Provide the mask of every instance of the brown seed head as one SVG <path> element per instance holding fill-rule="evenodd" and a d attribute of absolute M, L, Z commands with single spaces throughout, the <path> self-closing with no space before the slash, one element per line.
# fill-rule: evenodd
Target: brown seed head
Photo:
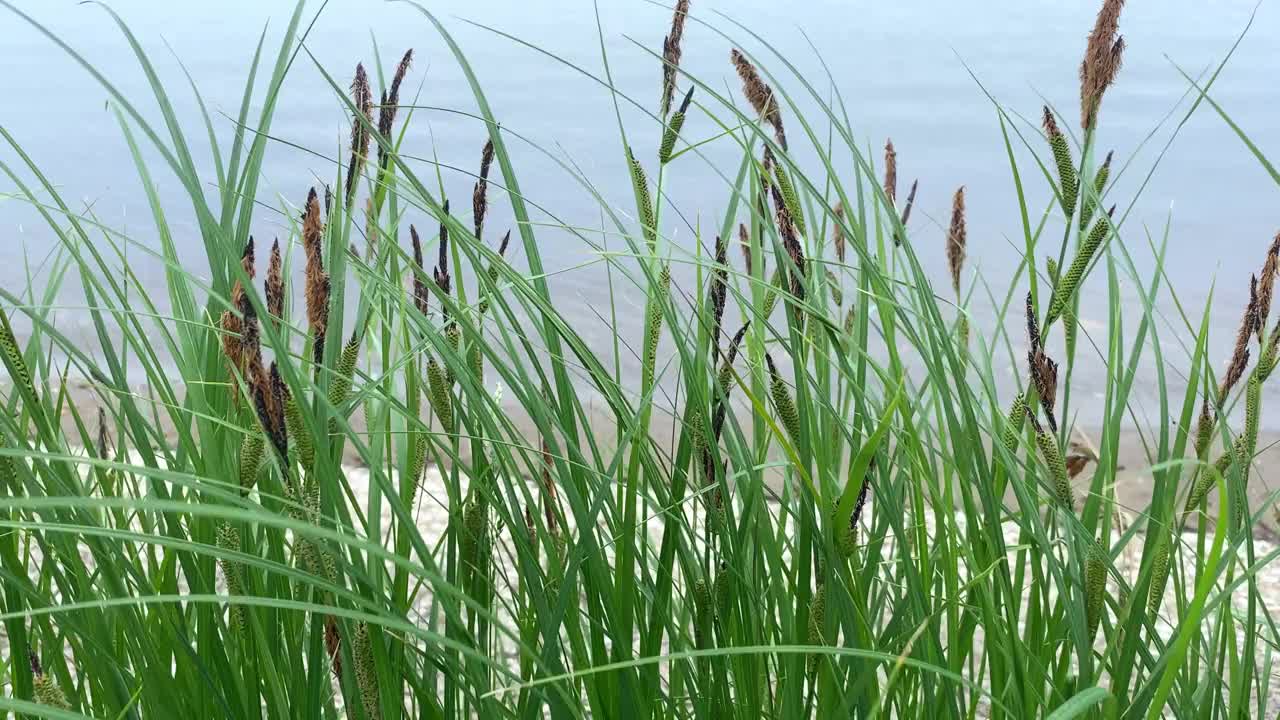
<path fill-rule="evenodd" d="M 746 274 L 751 275 L 753 271 L 752 256 L 752 250 L 750 234 L 744 223 L 739 223 L 739 243 L 741 252 L 743 257 Z"/>
<path fill-rule="evenodd" d="M 1277 233 L 1267 252 L 1258 286 L 1258 306 L 1257 335 L 1260 345 L 1263 341 L 1263 335 L 1269 316 L 1269 311 L 1273 296 L 1275 278 L 1280 265 L 1280 233 Z"/>
<path fill-rule="evenodd" d="M 689 0 L 678 0 L 675 4 L 671 29 L 668 35 L 664 38 L 663 47 L 663 58 L 664 62 L 661 107 L 661 115 L 665 117 L 669 111 L 673 97 L 675 86 L 675 80 L 682 54 L 681 44 L 684 27 L 690 5 Z"/>
<path fill-rule="evenodd" d="M 1028 351 L 1028 362 L 1031 379 L 1036 390 L 1049 427 L 1056 433 L 1057 427 L 1054 412 L 1058 374 L 1058 366 L 1045 352 L 1030 292 L 1027 293 L 1025 305 L 1026 318 L 1030 347 Z"/>
<path fill-rule="evenodd" d="M 787 150 L 787 144 L 778 104 L 770 87 L 763 81 L 754 65 L 747 59 L 745 55 L 735 48 L 731 52 L 731 59 L 743 84 L 744 95 L 755 110 L 758 116 L 767 122 L 774 128 L 776 141 L 783 150 Z"/>
<path fill-rule="evenodd" d="M 891 208 L 896 206 L 897 172 L 896 152 L 891 139 L 888 139 L 885 147 L 885 159 L 884 192 Z"/>
<path fill-rule="evenodd" d="M 715 265 L 711 276 L 709 298 L 712 309 L 712 322 L 711 331 L 712 345 L 719 357 L 719 339 L 726 299 L 728 274 L 727 257 L 728 242 L 716 236 Z"/>
<path fill-rule="evenodd" d="M 843 227 L 845 210 L 842 201 L 837 201 L 833 209 L 834 220 L 833 225 L 833 243 L 836 256 L 839 261 L 843 263 L 846 257 L 846 238 Z"/>
<path fill-rule="evenodd" d="M 1098 14 L 1094 27 L 1090 34 L 1080 69 L 1081 89 L 1081 124 L 1086 131 L 1092 129 L 1096 120 L 1096 114 L 1106 89 L 1112 84 L 1120 68 L 1124 45 L 1123 37 L 1117 37 L 1119 16 L 1125 0 L 1105 0 Z"/>
<path fill-rule="evenodd" d="M 335 617 L 331 615 L 326 617 L 324 636 L 326 650 L 331 662 L 331 668 L 336 680 L 341 681 L 342 671 L 341 648 L 341 640 L 339 628 Z"/>
<path fill-rule="evenodd" d="M 278 238 L 273 244 L 270 256 L 267 274 L 264 283 L 264 288 L 266 307 L 271 320 L 277 330 L 284 317 L 284 286 L 282 274 L 282 258 Z"/>
<path fill-rule="evenodd" d="M 505 256 L 509 243 L 511 235 L 511 231 L 509 229 L 505 234 L 500 243 L 497 251 L 500 257 Z"/>
<path fill-rule="evenodd" d="M 304 293 L 309 327 L 314 339 L 314 362 L 319 363 L 323 357 L 324 339 L 327 330 L 330 294 L 330 278 L 323 265 L 323 250 L 324 228 L 321 222 L 316 192 L 313 187 L 308 197 L 303 216 L 302 239 L 306 260 L 304 283 Z"/>
<path fill-rule="evenodd" d="M 958 295 L 960 291 L 960 276 L 965 258 L 966 236 L 964 187 L 962 186 L 956 192 L 954 196 L 951 223 L 947 240 L 946 254 L 952 278 L 953 288 Z"/>

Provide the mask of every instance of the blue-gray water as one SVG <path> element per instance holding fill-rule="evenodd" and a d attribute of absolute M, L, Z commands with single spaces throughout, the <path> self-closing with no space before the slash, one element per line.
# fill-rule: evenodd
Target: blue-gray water
<path fill-rule="evenodd" d="M 900 183 L 922 183 L 911 235 L 922 257 L 945 289 L 942 242 L 953 190 L 967 187 L 970 272 L 982 272 L 1001 293 L 1022 252 L 1022 230 L 1012 178 L 993 106 L 968 71 L 1001 103 L 1036 124 L 1043 97 L 1072 119 L 1077 111 L 1079 59 L 1098 4 L 1000 0 L 992 2 L 791 2 L 693 0 L 693 15 L 732 36 L 732 41 L 694 20 L 686 32 L 683 68 L 738 99 L 738 82 L 726 57 L 736 41 L 771 63 L 766 50 L 718 12 L 759 32 L 796 64 L 820 93 L 832 91 L 816 49 L 846 101 L 854 132 L 877 159 L 886 136 L 898 146 Z M 461 44 L 503 126 L 578 167 L 622 213 L 633 208 L 610 93 L 581 73 L 467 20 L 509 33 L 603 76 L 594 7 L 583 0 L 428 2 Z M 1244 301 L 1247 282 L 1280 224 L 1276 184 L 1221 118 L 1204 105 L 1186 123 L 1126 221 L 1125 239 L 1145 275 L 1152 265 L 1146 232 L 1158 240 L 1170 220 L 1167 272 L 1194 318 L 1215 281 L 1214 342 L 1225 352 Z M 105 91 L 61 50 L 13 14 L 0 10 L 0 123 L 22 143 L 66 197 L 141 243 L 155 244 L 150 210 Z M 1221 59 L 1250 20 L 1252 2 L 1130 2 L 1120 24 L 1128 46 L 1121 77 L 1104 102 L 1099 143 L 1131 161 L 1113 194 L 1124 209 L 1189 106 L 1188 85 L 1173 63 L 1196 77 Z M 407 46 L 417 51 L 410 87 L 429 110 L 419 110 L 405 148 L 444 163 L 446 188 L 463 205 L 473 180 L 447 167 L 474 170 L 484 130 L 477 121 L 444 109 L 470 112 L 476 107 L 458 65 L 427 19 L 409 4 L 332 0 L 316 22 L 305 46 L 344 85 L 358 59 L 372 66 L 375 36 L 387 71 Z M 177 60 L 182 60 L 206 99 L 219 137 L 229 136 L 254 45 L 267 24 L 267 61 L 272 60 L 293 3 L 237 0 L 204 3 L 110 2 L 130 25 L 169 89 L 199 158 L 208 158 L 201 120 Z M 1280 32 L 1280 9 L 1264 4 L 1234 58 L 1213 87 L 1212 95 L 1264 151 L 1280 147 L 1273 41 Z M 162 129 L 150 92 L 125 40 L 102 9 L 67 0 L 16 3 L 76 48 Z M 637 0 L 601 0 L 599 15 L 616 87 L 652 108 L 657 99 L 661 67 L 646 49 L 659 50 L 670 21 L 670 9 Z M 344 152 L 347 128 L 338 101 L 311 59 L 303 52 L 289 76 L 271 134 L 333 158 Z M 736 146 L 719 142 L 675 164 L 667 188 L 690 223 L 718 227 L 728 193 L 719 174 L 736 170 Z M 588 193 L 541 151 L 512 141 L 524 193 L 568 224 L 599 227 L 601 210 Z M 54 242 L 52 233 L 23 202 L 0 198 L 0 285 L 17 291 Z M 307 186 L 332 180 L 335 167 L 314 155 L 276 142 L 269 150 L 259 199 L 277 208 L 302 202 Z M 557 304 L 603 352 L 609 330 L 596 316 L 608 299 L 599 264 L 556 275 Z M 183 190 L 164 167 L 150 166 L 189 270 L 200 273 L 204 255 Z M 562 232 L 542 232 L 543 254 L 551 271 L 575 268 L 593 257 L 583 243 Z M 1086 329 L 1105 329 L 1105 281 L 1099 272 L 1082 301 Z M 645 156 L 652 157 L 657 134 L 651 120 L 624 104 L 623 119 Z M 1027 150 L 1017 150 L 1033 213 L 1043 208 L 1048 192 Z M 1166 294 L 1159 308 L 1174 326 L 1161 328 L 1171 366 L 1181 366 L 1181 321 Z M 1105 364 L 1095 357 L 1077 368 L 1078 392 L 1095 397 L 1106 383 Z M 285 234 L 283 218 L 267 206 L 257 213 L 253 227 L 259 238 Z M 161 291 L 162 268 L 142 259 L 136 266 L 145 284 Z M 716 131 L 710 119 L 695 115 L 685 127 L 686 137 L 705 137 Z M 490 237 L 510 226 L 502 197 L 494 197 Z M 637 337 L 640 313 L 629 305 L 620 308 L 624 334 Z M 71 333 L 86 332 L 82 315 L 67 309 L 58 322 Z M 687 246 L 692 232 L 674 220 L 662 230 Z M 973 308 L 981 327 L 986 300 L 980 292 Z M 791 143 L 801 145 L 802 129 L 791 122 Z M 12 165 L 16 154 L 0 147 L 0 159 Z M 1150 399 L 1154 387 L 1142 380 L 1139 394 Z M 799 160 L 812 166 L 814 153 L 800 151 Z M 205 159 L 205 180 L 214 183 L 212 165 Z M 5 177 L 0 195 L 15 189 Z M 1003 355 L 996 368 L 1012 372 Z"/>

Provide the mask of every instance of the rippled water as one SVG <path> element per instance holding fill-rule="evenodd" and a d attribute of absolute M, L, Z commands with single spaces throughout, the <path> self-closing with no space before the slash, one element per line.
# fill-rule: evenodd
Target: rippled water
<path fill-rule="evenodd" d="M 768 52 L 732 21 L 761 33 L 822 93 L 841 92 L 857 135 L 875 156 L 889 135 L 898 147 L 901 179 L 922 182 L 912 238 L 932 273 L 943 278 L 942 238 L 952 191 L 967 186 L 971 263 L 1001 296 L 1022 254 L 1021 220 L 994 107 L 971 74 L 1003 105 L 1035 123 L 1043 97 L 1074 117 L 1078 90 L 1076 70 L 1096 5 L 1037 0 L 940 3 L 922 0 L 875 3 L 824 0 L 794 3 L 693 0 L 695 19 L 686 32 L 684 68 L 736 98 L 737 81 L 727 60 L 728 48 L 740 41 L 770 63 Z M 614 207 L 629 214 L 631 202 L 611 95 L 582 72 L 494 32 L 510 33 L 596 75 L 603 75 L 595 9 L 588 1 L 466 2 L 430 2 L 467 54 L 501 123 L 529 142 L 512 142 L 521 182 L 531 201 L 554 212 L 556 223 L 600 227 L 600 206 L 550 156 L 576 164 Z M 448 193 L 467 198 L 473 170 L 483 136 L 469 88 L 447 48 L 422 14 L 408 4 L 336 0 L 324 7 L 309 36 L 288 81 L 271 132 L 279 141 L 269 151 L 254 229 L 259 238 L 286 234 L 280 208 L 301 202 L 308 186 L 332 180 L 346 132 L 341 108 L 315 63 L 346 81 L 357 59 L 373 65 L 375 37 L 387 69 L 408 46 L 418 54 L 411 80 L 421 105 L 406 147 L 423 159 L 420 174 L 433 175 L 425 158 L 438 157 Z M 1125 241 L 1145 274 L 1152 266 L 1147 234 L 1158 240 L 1169 221 L 1168 276 L 1194 317 L 1217 280 L 1213 328 L 1225 353 L 1253 270 L 1280 224 L 1276 184 L 1223 121 L 1203 105 L 1181 130 L 1126 220 Z M 0 120 L 68 197 L 143 244 L 154 244 L 155 232 L 137 174 L 104 90 L 55 45 L 13 14 L 0 12 Z M 1104 103 L 1100 145 L 1132 160 L 1115 185 L 1122 212 L 1189 107 L 1188 86 L 1174 64 L 1197 76 L 1222 58 L 1250 20 L 1250 2 L 1133 2 L 1124 12 L 1125 68 Z M 220 138 L 229 136 L 254 46 L 265 25 L 271 57 L 293 5 L 285 2 L 160 3 L 128 0 L 109 4 L 124 17 L 159 70 L 200 158 L 208 153 L 197 108 L 177 60 L 181 60 L 203 93 Z M 1273 40 L 1280 28 L 1280 10 L 1263 5 L 1234 58 L 1214 86 L 1213 96 L 1264 151 L 1280 145 Z M 68 0 L 18 1 L 19 6 L 68 41 L 161 126 L 144 78 L 119 30 L 102 9 Z M 651 108 L 656 104 L 661 67 L 648 51 L 660 49 L 671 11 L 646 2 L 605 0 L 597 10 L 616 87 Z M 607 348 L 605 275 L 582 240 L 549 229 L 539 234 L 559 306 L 602 351 Z M 695 227 L 718 227 L 727 196 L 723 175 L 736 171 L 736 147 L 720 142 L 675 164 L 668 189 L 684 218 L 662 229 L 688 248 Z M 0 284 L 13 291 L 23 287 L 53 244 L 53 235 L 23 203 L 0 199 Z M 183 190 L 159 165 L 151 166 L 174 233 L 194 272 L 203 267 L 203 252 Z M 1098 273 L 1083 300 L 1085 328 L 1103 329 L 1106 281 Z M 652 120 L 624 104 L 623 122 L 650 156 L 657 139 Z M 1018 151 L 1033 213 L 1044 207 L 1048 194 L 1027 151 Z M 1105 363 L 1098 359 L 1076 370 L 1085 395 L 1098 395 L 1106 384 Z M 1180 321 L 1167 295 L 1159 306 L 1175 326 L 1163 329 L 1166 352 L 1177 356 Z M 624 336 L 637 337 L 640 314 L 626 298 L 619 312 Z M 135 255 L 142 281 L 161 290 L 161 267 Z M 715 133 L 711 119 L 695 116 L 685 127 L 688 138 Z M 502 232 L 512 220 L 495 198 L 490 233 Z M 63 328 L 84 326 L 83 316 L 70 308 L 59 316 Z M 979 327 L 990 327 L 984 297 L 973 307 Z M 206 183 L 215 182 L 211 163 L 202 162 Z M 799 160 L 813 167 L 814 153 L 800 150 Z M 803 136 L 797 123 L 791 123 L 793 145 Z M 4 147 L 0 159 L 12 164 L 16 155 Z M 15 187 L 5 177 L 0 194 Z M 799 93 L 794 77 L 783 84 Z M 1144 379 L 1139 394 L 1154 391 Z"/>

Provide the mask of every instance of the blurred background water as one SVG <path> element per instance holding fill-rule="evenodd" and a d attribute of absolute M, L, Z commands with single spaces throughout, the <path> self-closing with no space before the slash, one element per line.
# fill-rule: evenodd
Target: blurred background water
<path fill-rule="evenodd" d="M 911 238 L 927 267 L 945 290 L 944 235 L 954 188 L 967 187 L 970 279 L 979 272 L 1001 300 L 1023 253 L 1022 225 L 995 107 L 975 79 L 1031 133 L 1047 100 L 1070 121 L 1078 115 L 1078 63 L 1098 4 L 1019 0 L 936 2 L 694 0 L 681 67 L 740 103 L 739 83 L 727 58 L 730 47 L 741 43 L 772 69 L 792 94 L 803 95 L 799 82 L 744 27 L 758 33 L 791 62 L 820 94 L 843 96 L 855 136 L 878 164 L 886 136 L 898 146 L 900 197 L 913 178 L 921 180 Z M 434 0 L 428 4 L 462 45 L 503 127 L 528 141 L 510 140 L 521 183 L 530 200 L 555 214 L 537 221 L 600 228 L 602 208 L 557 161 L 575 164 L 613 208 L 630 217 L 634 208 L 609 90 L 577 70 L 493 31 L 508 33 L 603 78 L 598 23 L 616 88 L 651 110 L 657 105 L 662 67 L 654 57 L 670 24 L 670 8 L 638 0 L 541 0 L 537 2 Z M 469 87 L 450 52 L 425 17 L 411 5 L 360 0 L 331 0 L 315 20 L 302 52 L 290 73 L 273 124 L 253 230 L 260 239 L 287 235 L 288 218 L 311 186 L 333 181 L 349 128 L 340 104 L 316 63 L 346 84 L 357 60 L 373 68 L 375 40 L 387 74 L 407 47 L 417 52 L 406 95 L 419 103 L 405 148 L 420 159 L 419 176 L 435 177 L 428 159 L 439 159 L 445 190 L 465 206 L 484 134 Z M 1258 10 L 1252 27 L 1211 94 L 1264 152 L 1280 145 L 1272 38 L 1280 31 L 1280 10 L 1245 2 L 1130 2 L 1120 24 L 1127 43 L 1124 68 L 1103 105 L 1099 145 L 1125 159 L 1112 195 L 1125 210 L 1191 104 L 1190 86 L 1174 65 L 1197 77 L 1220 61 Z M 1146 283 L 1153 265 L 1150 244 L 1168 232 L 1167 274 L 1194 320 L 1212 289 L 1215 362 L 1224 362 L 1253 273 L 1280 224 L 1276 184 L 1223 120 L 1203 104 L 1178 133 L 1125 221 L 1124 239 Z M 155 246 L 156 231 L 129 150 L 102 87 L 63 51 L 14 14 L 0 10 L 0 121 L 76 206 L 142 245 Z M 268 68 L 294 3 L 246 0 L 203 3 L 122 0 L 109 3 L 130 25 L 170 92 L 211 192 L 215 178 L 199 110 L 182 71 L 185 66 L 204 96 L 221 142 L 230 138 L 255 44 L 265 27 Z M 103 9 L 71 0 L 16 1 L 18 5 L 80 52 L 161 128 L 147 82 L 123 36 Z M 735 143 L 718 141 L 675 163 L 666 190 L 678 209 L 661 228 L 680 248 L 691 248 L 699 225 L 707 245 L 720 224 L 739 157 Z M 608 284 L 598 255 L 574 233 L 539 228 L 539 239 L 559 308 L 601 352 L 609 351 Z M 0 287 L 21 291 L 54 247 L 56 237 L 25 202 L 4 196 L 0 200 Z M 150 167 L 188 271 L 203 274 L 203 249 L 184 189 L 157 161 Z M 1167 293 L 1160 301 L 1161 330 L 1175 388 L 1186 332 Z M 623 102 L 622 117 L 642 157 L 652 158 L 660 132 L 650 117 Z M 1082 327 L 1096 333 L 1105 330 L 1106 280 L 1097 272 L 1082 299 Z M 1106 362 L 1095 355 L 1076 368 L 1075 386 L 1085 402 L 1100 397 L 1108 380 Z M 1050 196 L 1028 151 L 1018 146 L 1018 159 L 1035 222 Z M 623 291 L 617 318 L 624 338 L 639 338 L 642 296 Z M 135 271 L 163 305 L 162 266 L 136 251 L 131 258 Z M 58 316 L 59 327 L 91 344 L 91 329 L 72 296 Z M 491 241 L 512 224 L 503 198 L 494 194 L 487 228 Z M 974 327 L 989 334 L 995 325 L 985 288 L 973 297 Z M 818 164 L 796 121 L 788 128 L 798 161 L 813 171 Z M 705 138 L 718 131 L 711 119 L 695 112 L 684 128 L 685 138 Z M 1017 356 L 1023 344 L 1016 298 L 1009 329 Z M 1140 374 L 1138 400 L 1154 398 L 1154 373 Z M 1004 351 L 993 362 L 1001 374 L 1018 372 Z M 1132 278 L 1120 276 L 1127 300 L 1137 302 Z M 825 141 L 823 117 L 810 111 L 815 132 Z M 2 178 L 0 196 L 16 190 L 12 180 Z M 18 158 L 5 146 L 0 159 L 12 165 Z M 1056 252 L 1057 229 L 1041 252 Z M 1042 159 L 1048 151 L 1029 135 Z"/>

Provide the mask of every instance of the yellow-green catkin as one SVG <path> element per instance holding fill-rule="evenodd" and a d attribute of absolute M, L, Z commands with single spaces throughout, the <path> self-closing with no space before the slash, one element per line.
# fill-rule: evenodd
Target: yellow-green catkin
<path fill-rule="evenodd" d="M 769 286 L 766 291 L 762 318 L 766 319 L 771 315 L 779 297 L 784 280 L 783 272 L 781 267 L 775 267 L 769 282 Z"/>
<path fill-rule="evenodd" d="M 62 690 L 54 679 L 49 674 L 41 672 L 36 674 L 33 680 L 33 685 L 35 700 L 42 705 L 61 710 L 70 710 L 71 706 Z"/>
<path fill-rule="evenodd" d="M 1165 587 L 1170 571 L 1170 562 L 1171 548 L 1168 538 L 1161 538 L 1155 552 L 1152 569 L 1151 583 L 1148 594 L 1147 605 L 1148 611 L 1153 615 L 1159 611 L 1163 601 Z"/>
<path fill-rule="evenodd" d="M 366 715 L 371 720 L 381 720 L 381 711 L 379 701 L 378 682 L 371 636 L 366 623 L 356 623 L 352 649 L 357 683 Z"/>
<path fill-rule="evenodd" d="M 461 556 L 464 585 L 464 589 L 474 594 L 480 587 L 481 580 L 487 575 L 488 551 L 488 510 L 484 504 L 473 499 L 466 503 L 463 514 L 463 535 L 461 545 Z"/>
<path fill-rule="evenodd" d="M 631 177 L 639 215 L 638 219 L 641 224 L 643 235 L 649 247 L 650 252 L 655 252 L 657 239 L 655 212 L 649 190 L 647 176 L 642 166 L 628 146 L 627 154 Z"/>
<path fill-rule="evenodd" d="M 727 621 L 732 601 L 733 587 L 733 576 L 727 564 L 721 561 L 713 585 L 713 592 L 715 604 L 716 614 L 722 623 Z"/>
<path fill-rule="evenodd" d="M 458 352 L 461 344 L 461 331 L 456 323 L 451 323 L 445 327 L 445 339 L 455 354 Z M 451 389 L 456 379 L 452 367 L 446 362 L 443 366 L 448 387 Z"/>
<path fill-rule="evenodd" d="M 1064 459 L 1058 446 L 1057 440 L 1052 433 L 1045 430 L 1041 430 L 1036 433 L 1037 444 L 1049 469 L 1056 496 L 1060 503 L 1069 511 L 1074 510 L 1074 497 Z"/>
<path fill-rule="evenodd" d="M 223 572 L 227 588 L 228 595 L 242 595 L 244 590 L 243 586 L 242 569 L 239 563 L 225 558 L 219 558 L 218 562 Z M 219 549 L 227 551 L 237 552 L 241 551 L 241 541 L 239 532 L 236 527 L 228 522 L 221 522 L 216 531 L 216 544 Z M 228 603 L 229 622 L 233 629 L 241 630 L 245 627 L 244 614 L 245 607 L 236 603 Z"/>
<path fill-rule="evenodd" d="M 1090 550 L 1086 563 L 1084 582 L 1086 597 L 1086 617 L 1089 637 L 1091 641 L 1096 635 L 1102 616 L 1105 604 L 1105 591 L 1107 572 L 1107 559 L 1105 551 L 1100 545 L 1093 545 Z"/>
<path fill-rule="evenodd" d="M 666 296 L 669 291 L 671 279 L 669 265 L 663 265 L 659 275 L 655 297 L 650 298 L 646 308 L 645 329 L 645 334 L 642 359 L 642 386 L 646 391 L 652 384 L 656 368 L 656 359 L 658 343 L 661 335 L 663 320 L 663 307 Z"/>
<path fill-rule="evenodd" d="M 478 342 L 473 342 L 469 348 L 468 356 L 470 368 L 473 376 L 477 381 L 482 383 L 484 379 L 484 358 L 482 349 Z"/>
<path fill-rule="evenodd" d="M 1018 444 L 1018 438 L 1022 431 L 1026 416 L 1027 408 L 1025 393 L 1018 393 L 1013 402 L 1007 415 L 1002 437 L 1005 448 L 1011 453 L 1016 451 Z"/>
<path fill-rule="evenodd" d="M 713 601 L 711 589 L 704 578 L 699 578 L 694 582 L 693 590 L 695 633 L 695 641 L 699 649 L 709 647 L 709 639 L 708 632 L 713 609 Z"/>
<path fill-rule="evenodd" d="M 793 221 L 799 234 L 804 235 L 806 226 L 798 195 L 787 173 L 780 162 L 772 163 L 775 178 L 785 206 Z"/>
<path fill-rule="evenodd" d="M 360 337 L 354 333 L 344 346 L 329 391 L 329 402 L 336 407 L 344 404 L 350 395 L 360 344 Z"/>
<path fill-rule="evenodd" d="M 1258 372 L 1254 372 L 1250 377 L 1246 387 L 1246 416 L 1243 437 L 1244 445 L 1241 460 L 1246 468 L 1251 460 L 1256 449 L 1259 430 L 1260 416 L 1261 390 L 1262 382 Z M 1247 470 L 1244 476 L 1247 481 L 1248 475 Z"/>
<path fill-rule="evenodd" d="M 855 552 L 857 545 L 857 527 L 851 516 L 849 524 L 836 528 L 837 538 L 837 548 L 843 557 L 851 557 Z"/>
<path fill-rule="evenodd" d="M 264 436 L 258 432 L 249 432 L 242 442 L 239 457 L 239 482 L 242 492 L 246 493 L 253 488 L 256 483 L 258 471 L 264 451 L 265 443 Z"/>
<path fill-rule="evenodd" d="M 798 440 L 800 436 L 801 426 L 799 414 L 788 387 L 775 366 L 770 356 L 765 354 L 770 376 L 770 392 L 781 423 L 793 442 Z"/>
<path fill-rule="evenodd" d="M 1066 136 L 1060 132 L 1050 136 L 1049 141 L 1058 171 L 1062 207 L 1068 222 L 1074 211 L 1078 194 L 1078 178 L 1071 155 Z"/>
<path fill-rule="evenodd" d="M 1082 233 L 1088 227 L 1096 208 L 1096 198 L 1100 198 L 1109 177 L 1112 154 L 1108 153 L 1104 162 L 1097 172 L 1095 177 L 1094 194 L 1083 198 L 1081 206 L 1081 214 L 1078 227 Z"/>
<path fill-rule="evenodd" d="M 27 365 L 9 321 L 8 315 L 0 307 L 0 350 L 3 354 L 11 377 L 15 384 L 25 389 L 34 397 L 35 392 Z"/>
<path fill-rule="evenodd" d="M 314 461 L 314 443 L 304 424 L 298 399 L 292 395 L 285 401 L 285 417 L 288 434 L 292 444 L 297 450 L 297 458 L 304 468 L 312 468 Z"/>
<path fill-rule="evenodd" d="M 659 162 L 663 165 L 667 164 L 672 156 L 675 143 L 678 138 L 692 98 L 694 88 L 690 87 L 678 110 L 671 116 L 664 130 L 659 149 Z"/>
<path fill-rule="evenodd" d="M 415 492 L 420 484 L 426 461 L 428 443 L 426 433 L 414 433 L 411 440 L 410 451 L 411 455 L 408 482 L 410 482 Z M 413 497 L 411 493 L 406 504 L 412 507 Z"/>
<path fill-rule="evenodd" d="M 453 427 L 453 413 L 450 386 L 445 370 L 433 357 L 429 357 L 427 365 L 428 395 L 431 407 L 444 429 L 448 430 Z"/>
<path fill-rule="evenodd" d="M 1056 285 L 1049 311 L 1046 327 L 1052 324 L 1067 308 L 1086 271 L 1093 256 L 1110 230 L 1107 217 L 1099 218 L 1078 249 L 1074 258 L 1066 273 Z"/>
<path fill-rule="evenodd" d="M 824 638 L 826 594 L 825 585 L 819 585 L 810 603 L 807 641 L 810 646 L 822 646 L 826 644 Z M 808 658 L 807 664 L 809 673 L 816 672 L 821 655 L 813 652 Z"/>

